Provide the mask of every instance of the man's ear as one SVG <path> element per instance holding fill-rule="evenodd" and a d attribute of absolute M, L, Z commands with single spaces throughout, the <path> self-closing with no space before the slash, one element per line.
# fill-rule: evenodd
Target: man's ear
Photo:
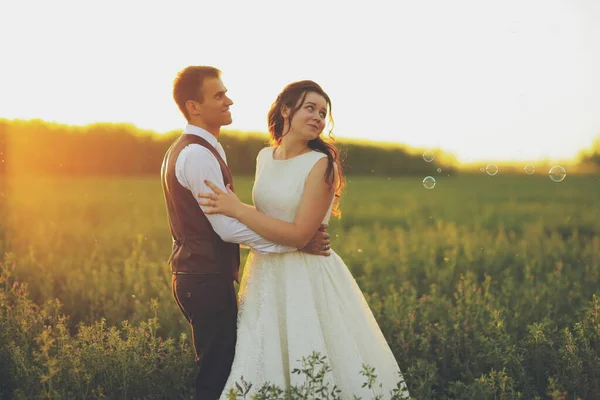
<path fill-rule="evenodd" d="M 195 115 L 197 114 L 197 110 L 196 103 L 192 100 L 188 100 L 185 104 L 186 109 L 190 115 Z"/>

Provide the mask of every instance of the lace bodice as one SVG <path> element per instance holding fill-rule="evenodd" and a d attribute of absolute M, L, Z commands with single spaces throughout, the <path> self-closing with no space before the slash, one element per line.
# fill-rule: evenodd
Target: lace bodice
<path fill-rule="evenodd" d="M 287 160 L 278 160 L 273 158 L 274 147 L 267 147 L 260 151 L 257 158 L 255 181 L 252 194 L 255 206 L 262 213 L 287 222 L 294 222 L 299 204 L 301 200 L 306 180 L 315 163 L 327 155 L 316 151 L 305 153 Z M 333 200 L 322 222 L 328 223 L 331 213 Z"/>

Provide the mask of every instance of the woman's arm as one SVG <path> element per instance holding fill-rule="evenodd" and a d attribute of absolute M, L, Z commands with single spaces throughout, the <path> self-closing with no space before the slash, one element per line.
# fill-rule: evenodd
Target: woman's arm
<path fill-rule="evenodd" d="M 235 218 L 266 239 L 297 248 L 303 248 L 311 239 L 319 227 L 333 199 L 334 193 L 325 180 L 325 174 L 327 166 L 327 158 L 323 158 L 316 162 L 307 178 L 304 190 L 297 214 L 293 223 L 286 222 L 261 213 L 252 206 L 247 205 L 239 201 L 233 192 L 228 190 L 229 194 L 225 193 L 217 187 L 213 187 L 210 182 L 206 183 L 216 192 L 212 194 L 202 194 L 198 197 L 209 199 L 200 204 L 213 207 L 206 209 L 205 213 L 222 213 Z"/>

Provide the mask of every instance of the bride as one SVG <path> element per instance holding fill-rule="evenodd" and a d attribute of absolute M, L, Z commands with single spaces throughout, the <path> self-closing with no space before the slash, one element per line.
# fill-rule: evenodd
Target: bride
<path fill-rule="evenodd" d="M 408 395 L 399 367 L 359 287 L 341 258 L 331 248 L 331 256 L 325 257 L 297 252 L 264 254 L 251 250 L 240 285 L 237 341 L 234 362 L 221 399 L 243 378 L 255 390 L 267 383 L 286 389 L 303 383 L 303 378 L 291 371 L 302 366 L 299 361 L 316 351 L 325 357 L 330 369 L 324 381 L 341 390 L 342 399 L 351 399 L 357 396 L 366 399 L 382 393 L 385 399 L 398 385 Z M 263 149 L 258 153 L 253 198 L 255 207 L 242 203 L 230 189 L 226 193 L 209 181 L 205 182 L 215 192 L 198 194 L 206 214 L 220 213 L 235 218 L 266 239 L 298 248 L 303 248 L 322 223 L 326 224 L 332 214 L 338 215 L 339 196 L 344 185 L 338 152 L 335 146 L 321 138 L 328 117 L 331 123 L 331 100 L 317 83 L 310 81 L 298 81 L 286 86 L 272 105 L 268 115 L 268 124 L 273 146 Z M 364 364 L 374 368 L 379 385 L 369 390 L 360 375 Z"/>

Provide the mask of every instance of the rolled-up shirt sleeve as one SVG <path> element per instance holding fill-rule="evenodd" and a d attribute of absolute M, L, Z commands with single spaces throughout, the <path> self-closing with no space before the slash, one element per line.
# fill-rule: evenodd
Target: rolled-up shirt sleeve
<path fill-rule="evenodd" d="M 213 191 L 203 182 L 209 179 L 226 193 L 226 189 L 219 163 L 211 152 L 203 146 L 196 144 L 190 144 L 181 151 L 176 162 L 175 170 L 177 179 L 182 186 L 191 191 L 196 200 L 199 193 L 209 193 Z M 260 236 L 236 219 L 220 214 L 205 214 L 215 232 L 226 242 L 242 244 L 263 253 L 281 253 L 295 251 L 298 249 L 272 242 Z M 205 206 L 198 205 L 204 212 Z"/>

